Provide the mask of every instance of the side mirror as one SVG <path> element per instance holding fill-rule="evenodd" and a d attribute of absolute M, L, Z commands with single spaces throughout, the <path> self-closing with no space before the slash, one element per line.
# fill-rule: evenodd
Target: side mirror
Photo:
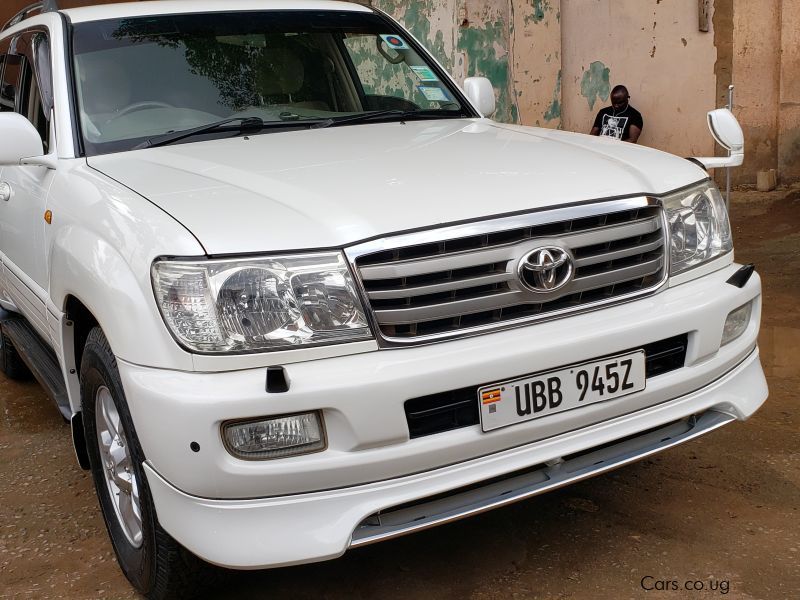
<path fill-rule="evenodd" d="M 484 77 L 467 77 L 464 82 L 464 90 L 467 97 L 481 113 L 485 117 L 489 117 L 495 112 L 496 104 L 494 90 L 490 81 Z"/>
<path fill-rule="evenodd" d="M 744 140 L 743 132 L 735 116 L 726 108 L 710 111 L 707 116 L 708 122 L 708 126 L 714 139 L 722 146 L 733 153 L 743 152 Z"/>
<path fill-rule="evenodd" d="M 16 113 L 5 112 L 0 114 L 0 166 L 7 165 L 20 165 L 24 159 L 29 158 L 40 157 L 44 154 L 42 141 L 40 135 L 33 125 L 24 117 Z"/>
<path fill-rule="evenodd" d="M 732 167 L 740 166 L 744 159 L 744 136 L 741 127 L 732 112 L 726 108 L 709 111 L 707 117 L 709 130 L 716 141 L 731 154 L 727 157 L 698 157 L 697 159 L 707 168 Z"/>

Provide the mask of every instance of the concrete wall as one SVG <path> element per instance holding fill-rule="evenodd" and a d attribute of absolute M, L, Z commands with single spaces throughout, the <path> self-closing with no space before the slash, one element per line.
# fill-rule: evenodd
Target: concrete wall
<path fill-rule="evenodd" d="M 744 166 L 734 171 L 734 183 L 753 183 L 759 170 L 775 168 L 782 183 L 800 180 L 800 2 L 796 0 L 726 0 L 732 7 L 732 26 L 730 36 L 730 55 L 723 58 L 730 63 L 733 82 L 736 86 L 734 111 L 744 128 L 746 140 L 746 158 Z"/>
<path fill-rule="evenodd" d="M 643 113 L 645 124 L 640 143 L 685 156 L 722 154 L 723 150 L 712 141 L 706 126 L 705 112 L 726 104 L 728 84 L 736 84 L 734 111 L 745 131 L 747 157 L 744 166 L 734 171 L 734 183 L 754 183 L 758 170 L 776 168 L 783 182 L 800 179 L 800 0 L 714 0 L 708 3 L 708 32 L 700 31 L 700 0 L 443 0 L 372 0 L 372 4 L 392 14 L 428 45 L 459 80 L 471 75 L 489 76 L 498 91 L 498 120 L 588 132 L 597 110 L 607 105 L 610 89 L 619 82 L 629 86 L 633 105 Z"/>
<path fill-rule="evenodd" d="M 560 0 L 532 0 L 528 2 L 510 2 L 506 0 L 420 0 L 413 2 L 402 0 L 373 0 L 370 4 L 392 15 L 413 33 L 460 82 L 467 76 L 482 75 L 492 80 L 497 92 L 497 112 L 495 116 L 498 120 L 556 127 L 561 124 L 561 55 Z"/>
<path fill-rule="evenodd" d="M 713 153 L 713 143 L 705 125 L 705 113 L 716 106 L 714 33 L 699 33 L 697 0 L 661 2 L 590 0 L 417 0 L 372 0 L 371 4 L 391 14 L 413 32 L 459 80 L 476 74 L 490 77 L 498 92 L 498 120 L 588 132 L 597 110 L 608 103 L 610 87 L 621 81 L 628 85 L 638 109 L 643 112 L 647 124 L 640 142 L 686 156 Z"/>
<path fill-rule="evenodd" d="M 800 0 L 710 0 L 709 32 L 701 32 L 697 18 L 702 0 L 360 0 L 392 14 L 418 37 L 459 81 L 472 74 L 490 77 L 498 93 L 497 120 L 587 132 L 598 109 L 608 104 L 609 89 L 619 82 L 628 85 L 634 106 L 643 113 L 645 124 L 641 143 L 684 156 L 719 153 L 706 130 L 705 112 L 725 103 L 728 83 L 736 83 L 735 111 L 745 129 L 747 157 L 744 167 L 735 170 L 735 183 L 754 183 L 757 170 L 777 168 L 783 182 L 800 178 Z M 0 23 L 4 21 L 30 0 L 0 0 Z M 63 7 L 109 2 L 113 0 L 59 0 Z"/>
<path fill-rule="evenodd" d="M 761 0 L 757 3 L 750 0 L 734 0 L 732 73 L 735 86 L 735 113 L 745 128 L 746 138 L 746 164 L 734 173 L 734 183 L 749 182 L 758 170 L 778 167 L 778 125 L 780 94 L 780 64 L 781 36 L 780 15 L 782 0 Z"/>
<path fill-rule="evenodd" d="M 644 126 L 640 143 L 685 156 L 713 154 L 713 143 L 706 126 L 706 112 L 716 107 L 716 92 L 714 66 L 716 61 L 713 28 L 707 33 L 698 30 L 698 0 L 647 1 L 631 0 L 612 2 L 605 0 L 562 0 L 563 79 L 564 129 L 588 132 L 598 109 L 609 105 L 609 91 L 616 84 L 626 84 L 631 96 L 631 104 L 643 114 Z"/>
<path fill-rule="evenodd" d="M 781 61 L 778 127 L 778 171 L 783 181 L 800 181 L 800 0 L 783 0 L 781 10 Z"/>

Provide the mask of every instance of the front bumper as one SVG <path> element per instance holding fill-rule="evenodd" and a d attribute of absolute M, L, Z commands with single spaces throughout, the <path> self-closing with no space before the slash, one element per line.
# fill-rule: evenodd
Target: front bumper
<path fill-rule="evenodd" d="M 251 500 L 213 500 L 187 495 L 169 484 L 148 464 L 144 465 L 161 525 L 186 548 L 212 564 L 241 569 L 276 567 L 337 558 L 352 546 L 376 541 L 460 518 L 527 497 L 621 466 L 700 435 L 757 409 L 768 393 L 756 349 L 735 369 L 716 382 L 696 392 L 652 408 L 549 439 L 436 470 L 365 485 L 306 494 Z M 370 525 L 380 511 L 467 486 L 535 465 L 553 464 L 558 459 L 667 424 L 666 431 L 678 426 L 677 420 L 700 413 L 701 427 L 664 441 L 660 430 L 653 441 L 647 440 L 632 449 L 622 444 L 617 454 L 604 454 L 602 463 L 588 454 L 574 460 L 589 458 L 589 466 L 580 463 L 559 479 L 545 470 L 543 479 L 510 481 L 504 488 L 486 489 L 481 497 L 456 497 L 449 503 L 438 500 L 408 516 L 390 515 L 389 522 Z"/>
<path fill-rule="evenodd" d="M 147 459 L 148 476 L 161 524 L 180 542 L 208 561 L 243 569 L 283 565 L 335 557 L 345 550 L 358 523 L 378 511 L 533 466 L 710 410 L 745 419 L 761 405 L 767 392 L 756 348 L 760 310 L 760 280 L 755 274 L 742 289 L 725 283 L 738 267 L 734 265 L 637 301 L 532 326 L 427 346 L 370 352 L 285 365 L 292 386 L 286 394 L 266 394 L 264 368 L 221 373 L 187 373 L 145 368 L 120 361 L 119 368 L 136 429 Z M 684 367 L 648 380 L 645 391 L 486 433 L 476 426 L 410 440 L 403 404 L 407 399 L 552 369 L 643 345 L 687 332 L 689 343 Z M 223 447 L 219 426 L 225 420 L 310 411 L 323 410 L 330 447 L 323 453 L 271 461 L 244 461 L 233 458 Z M 755 304 L 750 323 L 742 336 L 720 349 L 720 340 L 727 313 L 752 300 Z M 190 451 L 192 441 L 200 445 L 200 452 Z"/>

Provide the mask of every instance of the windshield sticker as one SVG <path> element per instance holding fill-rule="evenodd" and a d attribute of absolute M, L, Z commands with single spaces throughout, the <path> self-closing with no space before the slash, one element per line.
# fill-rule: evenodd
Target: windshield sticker
<path fill-rule="evenodd" d="M 450 101 L 450 99 L 447 95 L 445 91 L 438 87 L 428 86 L 417 86 L 419 90 L 425 97 L 429 101 Z"/>
<path fill-rule="evenodd" d="M 389 47 L 395 50 L 408 50 L 409 48 L 403 39 L 398 36 L 391 34 L 381 34 L 380 36 Z"/>
<path fill-rule="evenodd" d="M 433 71 L 429 67 L 425 66 L 410 66 L 410 68 L 422 82 L 436 82 L 440 80 Z"/>

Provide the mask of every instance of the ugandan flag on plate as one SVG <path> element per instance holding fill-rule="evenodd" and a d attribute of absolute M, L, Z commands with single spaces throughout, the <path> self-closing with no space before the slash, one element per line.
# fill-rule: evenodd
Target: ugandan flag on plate
<path fill-rule="evenodd" d="M 501 388 L 491 388 L 483 391 L 481 395 L 482 404 L 487 405 L 501 400 Z"/>

